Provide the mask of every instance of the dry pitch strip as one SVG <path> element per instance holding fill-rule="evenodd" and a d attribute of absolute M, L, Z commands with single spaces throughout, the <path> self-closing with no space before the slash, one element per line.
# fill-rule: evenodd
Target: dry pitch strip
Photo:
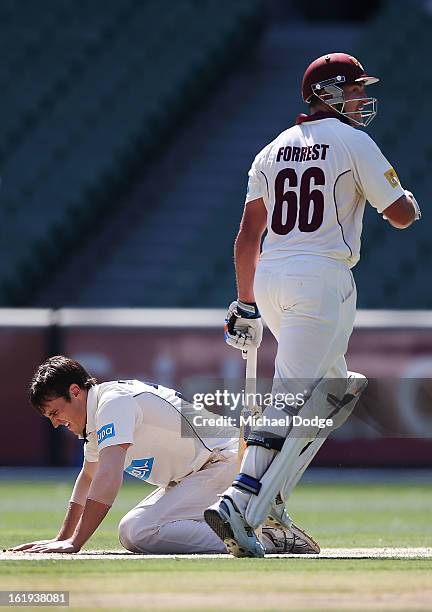
<path fill-rule="evenodd" d="M 75 554 L 48 553 L 44 554 L 37 553 L 15 552 L 3 551 L 0 555 L 0 561 L 48 560 L 52 559 L 77 560 L 104 559 L 109 560 L 134 559 L 138 560 L 149 559 L 228 559 L 235 560 L 229 555 L 215 554 L 201 555 L 197 554 L 179 555 L 144 555 L 117 551 L 88 550 Z M 428 547 L 404 548 L 397 548 L 386 547 L 382 548 L 324 548 L 319 555 L 267 555 L 266 558 L 314 559 L 420 559 L 432 558 L 432 548 Z"/>

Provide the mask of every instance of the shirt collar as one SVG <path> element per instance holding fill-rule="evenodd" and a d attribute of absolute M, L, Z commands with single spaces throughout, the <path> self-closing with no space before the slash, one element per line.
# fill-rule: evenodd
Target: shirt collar
<path fill-rule="evenodd" d="M 301 114 L 297 116 L 296 122 L 296 126 L 305 122 L 317 121 L 323 119 L 330 118 L 337 119 L 351 126 L 349 119 L 345 116 L 334 113 L 327 111 L 318 111 L 311 115 Z"/>
<path fill-rule="evenodd" d="M 86 425 L 82 437 L 86 440 L 88 435 L 95 431 L 96 425 L 95 418 L 96 408 L 97 410 L 98 391 L 99 385 L 93 385 L 88 389 L 87 398 L 87 416 Z"/>

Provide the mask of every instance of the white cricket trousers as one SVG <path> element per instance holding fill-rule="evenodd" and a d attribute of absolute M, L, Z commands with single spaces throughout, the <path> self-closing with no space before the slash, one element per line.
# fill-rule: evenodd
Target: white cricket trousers
<path fill-rule="evenodd" d="M 280 261 L 260 261 L 256 271 L 254 286 L 255 299 L 262 316 L 278 342 L 273 384 L 273 394 L 289 391 L 295 393 L 309 391 L 323 378 L 347 378 L 347 368 L 344 356 L 353 327 L 356 307 L 356 287 L 351 271 L 345 263 L 322 256 L 290 256 Z M 276 451 L 256 446 L 246 448 L 240 471 L 260 480 L 276 455 Z M 280 491 L 285 502 L 315 453 L 304 454 L 304 465 L 300 460 L 287 467 L 285 486 Z M 245 514 L 251 495 L 232 486 L 225 493 L 233 498 L 241 512 Z M 302 446 L 303 440 L 295 439 L 294 444 Z M 263 415 L 274 411 L 270 405 Z M 297 474 L 293 480 L 291 473 Z"/>
<path fill-rule="evenodd" d="M 119 541 L 130 552 L 153 554 L 211 553 L 227 553 L 224 544 L 204 521 L 203 514 L 205 509 L 217 501 L 217 495 L 222 493 L 231 483 L 238 471 L 237 441 L 230 449 L 214 450 L 208 462 L 199 471 L 191 473 L 178 483 L 174 483 L 166 488 L 158 488 L 124 516 L 119 525 Z"/>
<path fill-rule="evenodd" d="M 288 257 L 280 261 L 260 261 L 257 267 L 254 285 L 255 298 L 261 314 L 278 343 L 274 375 L 275 379 L 305 379 L 314 380 L 326 377 L 347 378 L 347 369 L 344 356 L 353 327 L 356 307 L 356 287 L 351 271 L 345 263 L 319 256 L 306 255 Z"/>

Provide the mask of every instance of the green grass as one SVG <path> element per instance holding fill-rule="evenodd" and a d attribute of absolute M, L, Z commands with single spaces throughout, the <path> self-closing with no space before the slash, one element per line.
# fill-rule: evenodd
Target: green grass
<path fill-rule="evenodd" d="M 266 559 L 262 560 L 208 559 L 80 560 L 0 561 L 0 589 L 62 589 L 71 591 L 72 608 L 83 610 L 101 607 L 105 610 L 145 608 L 151 610 L 219 610 L 223 608 L 243 610 L 376 610 L 413 610 L 428 609 L 432 598 L 432 559 Z M 432 488 L 418 485 L 323 485 L 300 485 L 293 495 L 290 511 L 297 522 L 311 533 L 323 547 L 397 547 L 430 546 L 432 541 Z M 26 482 L 2 482 L 0 486 L 0 545 L 5 548 L 27 541 L 53 536 L 61 523 L 72 483 Z M 113 508 L 87 546 L 92 549 L 120 550 L 117 538 L 117 525 L 121 517 L 151 490 L 140 484 L 125 483 Z"/>
<path fill-rule="evenodd" d="M 432 488 L 425 485 L 327 485 L 300 485 L 293 494 L 290 512 L 296 521 L 318 539 L 322 547 L 405 546 L 429 546 L 432 540 L 431 510 L 432 506 Z M 0 545 L 3 549 L 26 540 L 53 537 L 61 523 L 71 490 L 71 483 L 27 482 L 0 482 Z M 129 482 L 124 484 L 114 506 L 101 526 L 89 543 L 90 548 L 118 549 L 117 526 L 122 516 L 135 505 L 152 489 L 148 486 Z"/>

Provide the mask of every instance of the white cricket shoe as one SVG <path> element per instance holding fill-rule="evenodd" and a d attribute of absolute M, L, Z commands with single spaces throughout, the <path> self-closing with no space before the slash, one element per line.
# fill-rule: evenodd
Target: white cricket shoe
<path fill-rule="evenodd" d="M 319 544 L 303 530 L 296 525 L 286 511 L 285 505 L 279 496 L 278 496 L 272 506 L 265 524 L 262 529 L 263 533 L 272 543 L 275 548 L 275 553 L 302 554 L 317 554 L 321 551 Z"/>
<path fill-rule="evenodd" d="M 264 547 L 258 539 L 254 531 L 246 522 L 230 497 L 223 497 L 204 511 L 204 519 L 210 527 L 224 543 L 228 552 L 236 557 L 264 557 L 265 551 Z"/>

